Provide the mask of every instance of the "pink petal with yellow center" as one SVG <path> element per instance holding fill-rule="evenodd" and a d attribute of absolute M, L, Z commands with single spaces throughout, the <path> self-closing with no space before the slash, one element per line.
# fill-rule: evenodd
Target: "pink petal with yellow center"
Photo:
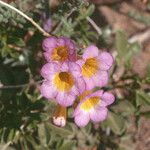
<path fill-rule="evenodd" d="M 81 67 L 84 65 L 85 61 L 86 60 L 80 59 L 75 62 Z"/>
<path fill-rule="evenodd" d="M 64 37 L 57 38 L 53 37 L 49 37 L 51 38 L 46 38 L 43 42 L 43 49 L 47 52 L 44 52 L 44 56 L 47 61 L 49 62 L 53 60 L 53 61 L 57 61 L 62 62 L 69 60 L 74 62 L 75 60 L 76 62 L 76 53 L 75 49 L 76 47 L 73 41 L 68 38 Z"/>
<path fill-rule="evenodd" d="M 63 44 L 69 48 L 69 54 L 71 54 L 71 56 L 74 52 L 76 47 L 74 43 L 71 39 L 64 37 L 59 38 L 62 40 L 60 41 L 64 41 L 61 43 L 65 43 Z"/>
<path fill-rule="evenodd" d="M 52 62 L 50 63 L 48 63 L 43 66 L 41 70 L 41 73 L 42 77 L 47 79 L 50 80 L 52 79 L 54 74 L 60 70 L 60 65 L 58 63 Z"/>

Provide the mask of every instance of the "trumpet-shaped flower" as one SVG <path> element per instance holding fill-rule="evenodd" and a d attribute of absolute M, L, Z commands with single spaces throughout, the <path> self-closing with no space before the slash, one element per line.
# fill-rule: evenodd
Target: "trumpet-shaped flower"
<path fill-rule="evenodd" d="M 101 90 L 85 96 L 78 105 L 75 110 L 73 116 L 74 116 L 74 120 L 76 124 L 80 127 L 82 127 L 86 126 L 89 122 L 91 120 L 93 122 L 99 122 L 104 121 L 107 117 L 107 113 L 108 111 L 107 106 L 113 103 L 115 99 L 113 95 L 112 94 L 107 92 L 104 92 Z"/>
<path fill-rule="evenodd" d="M 83 92 L 85 89 L 85 83 L 82 77 L 81 76 L 81 69 L 79 65 L 73 62 L 64 62 L 63 64 L 55 63 L 57 62 L 53 62 L 45 64 L 41 70 L 41 75 L 46 79 L 41 86 L 41 94 L 48 99 L 56 99 L 56 100 L 60 105 L 64 106 L 68 106 L 72 105 L 75 100 L 76 96 Z"/>
<path fill-rule="evenodd" d="M 44 53 L 45 58 L 48 62 L 55 61 L 61 62 L 61 63 L 68 60 L 73 62 L 76 61 L 76 56 L 75 45 L 72 40 L 69 39 L 65 37 L 55 38 L 57 37 L 48 37 L 50 38 L 46 38 L 43 42 L 43 45 L 42 45 L 45 52 Z"/>
<path fill-rule="evenodd" d="M 87 48 L 86 48 L 84 53 L 81 59 L 76 62 L 80 65 L 82 71 L 82 75 L 86 83 L 87 90 L 90 90 L 96 86 L 98 86 L 102 87 L 106 85 L 108 81 L 108 71 L 111 67 L 113 63 L 113 57 L 107 52 L 100 52 L 96 46 L 92 45 Z"/>
<path fill-rule="evenodd" d="M 60 105 L 57 105 L 57 107 L 52 119 L 53 119 L 53 124 L 57 125 L 55 126 L 64 127 L 66 124 L 66 118 L 67 112 L 67 108 Z"/>

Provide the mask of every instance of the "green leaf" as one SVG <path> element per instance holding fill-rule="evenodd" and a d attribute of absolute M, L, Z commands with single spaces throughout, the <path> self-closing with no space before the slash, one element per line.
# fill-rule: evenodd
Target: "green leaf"
<path fill-rule="evenodd" d="M 148 119 L 150 119 L 150 111 L 145 112 L 142 113 L 140 114 Z"/>
<path fill-rule="evenodd" d="M 76 21 L 80 21 L 84 19 L 86 19 L 86 17 L 92 15 L 95 9 L 95 6 L 94 5 L 90 5 L 88 9 L 87 10 L 83 9 L 80 10 L 80 12 L 81 16 L 80 14 Z"/>
<path fill-rule="evenodd" d="M 149 84 L 150 82 L 150 63 L 147 68 L 146 80 Z"/>
<path fill-rule="evenodd" d="M 136 106 L 144 105 L 147 104 L 145 105 L 150 105 L 150 95 L 149 95 L 143 91 L 138 90 L 137 92 L 136 90 Z"/>
<path fill-rule="evenodd" d="M 42 145 L 46 145 L 47 143 L 46 134 L 45 125 L 44 124 L 40 124 L 39 126 L 38 124 L 38 132 L 40 141 Z"/>
<path fill-rule="evenodd" d="M 126 54 L 125 55 L 125 63 L 126 67 L 129 67 L 127 68 L 131 67 L 131 63 L 130 65 L 131 61 L 131 58 L 140 51 L 141 48 L 140 45 L 136 42 L 132 43 L 129 43 L 128 45 L 128 49 Z"/>
<path fill-rule="evenodd" d="M 126 100 L 121 100 L 123 101 L 120 100 L 118 104 L 111 107 L 115 112 L 119 112 L 125 115 L 133 114 L 135 111 L 135 109 L 132 103 Z"/>
<path fill-rule="evenodd" d="M 69 150 L 73 149 L 73 145 L 75 145 L 75 141 L 73 141 L 64 143 L 63 144 L 58 150 Z"/>
<path fill-rule="evenodd" d="M 125 120 L 120 116 L 119 115 L 112 112 L 109 112 L 107 121 L 106 122 L 106 123 L 115 134 L 120 135 L 125 131 Z"/>
<path fill-rule="evenodd" d="M 63 137 L 66 137 L 72 134 L 72 132 L 67 129 L 55 126 L 56 125 L 49 124 L 48 126 L 49 130 L 50 128 L 53 133 Z"/>
<path fill-rule="evenodd" d="M 126 54 L 128 49 L 127 48 L 128 44 L 128 40 L 126 34 L 122 31 L 117 31 L 116 34 L 116 46 L 118 53 L 118 59 L 124 59 L 124 55 Z"/>
<path fill-rule="evenodd" d="M 137 42 L 131 43 L 128 42 L 128 38 L 126 34 L 124 33 L 126 32 L 121 31 L 117 31 L 116 34 L 116 46 L 118 53 L 117 60 L 119 64 L 121 62 L 119 61 L 124 61 L 125 64 L 128 69 L 131 66 L 130 61 L 131 63 L 131 58 L 132 58 L 134 54 L 138 53 L 141 48 L 139 44 Z"/>
<path fill-rule="evenodd" d="M 88 16 L 92 15 L 95 9 L 95 7 L 92 3 L 92 5 L 90 5 L 86 12 L 86 16 Z"/>
<path fill-rule="evenodd" d="M 23 39 L 16 37 L 12 36 L 14 37 L 10 38 L 8 42 L 11 44 L 16 44 L 17 46 L 21 46 L 19 47 L 25 46 L 25 41 L 24 43 Z"/>

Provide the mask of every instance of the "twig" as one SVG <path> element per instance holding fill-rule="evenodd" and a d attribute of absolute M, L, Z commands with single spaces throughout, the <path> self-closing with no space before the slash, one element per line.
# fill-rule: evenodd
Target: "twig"
<path fill-rule="evenodd" d="M 38 80 L 40 81 L 36 81 L 32 83 L 28 82 L 30 83 L 21 84 L 17 85 L 4 85 L 0 84 L 0 90 L 3 89 L 15 89 L 22 88 L 26 87 L 30 85 L 39 84 L 43 82 L 43 80 Z"/>
<path fill-rule="evenodd" d="M 43 33 L 43 35 L 48 37 L 51 36 L 51 35 L 42 29 L 33 19 L 29 17 L 21 11 L 14 7 L 8 4 L 7 3 L 0 0 L 0 4 L 11 9 L 12 10 L 16 12 L 22 16 L 30 22 L 42 33 Z"/>
<path fill-rule="evenodd" d="M 5 150 L 10 146 L 8 145 L 12 144 L 12 141 L 10 141 L 6 143 L 7 144 L 3 146 L 1 150 Z"/>
<path fill-rule="evenodd" d="M 133 36 L 129 38 L 129 42 L 134 43 L 132 42 L 137 42 L 138 40 L 139 43 L 143 43 L 144 42 L 150 38 L 150 30 L 148 27 L 148 29 L 142 32 L 139 32 L 134 35 Z"/>
<path fill-rule="evenodd" d="M 102 33 L 101 29 L 100 29 L 94 21 L 88 16 L 89 17 L 86 17 L 87 20 L 93 27 L 97 32 L 100 36 Z"/>

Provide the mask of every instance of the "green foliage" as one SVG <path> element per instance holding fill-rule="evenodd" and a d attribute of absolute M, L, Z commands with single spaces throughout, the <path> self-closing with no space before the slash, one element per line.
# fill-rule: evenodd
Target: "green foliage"
<path fill-rule="evenodd" d="M 150 95 L 149 95 L 143 91 L 139 90 L 137 90 L 136 93 L 136 104 L 137 106 L 144 105 L 150 105 Z"/>
<path fill-rule="evenodd" d="M 132 11 L 128 13 L 130 14 L 129 15 L 135 19 L 147 25 L 150 25 L 150 17 L 146 17 L 142 15 L 142 14 L 137 11 Z"/>
<path fill-rule="evenodd" d="M 131 60 L 135 53 L 136 55 L 140 49 L 140 45 L 137 42 L 133 43 L 129 43 L 128 40 L 127 35 L 122 31 L 117 31 L 116 36 L 116 47 L 118 51 L 118 55 L 117 60 L 119 64 L 121 61 L 125 61 L 124 62 L 126 66 L 127 67 L 129 68 L 131 64 L 130 65 L 131 61 Z"/>
<path fill-rule="evenodd" d="M 120 116 L 118 115 L 120 114 L 116 114 L 112 112 L 110 112 L 108 116 L 107 122 L 106 123 L 109 128 L 110 126 L 110 128 L 115 134 L 120 135 L 124 132 L 125 128 L 125 120 Z"/>

